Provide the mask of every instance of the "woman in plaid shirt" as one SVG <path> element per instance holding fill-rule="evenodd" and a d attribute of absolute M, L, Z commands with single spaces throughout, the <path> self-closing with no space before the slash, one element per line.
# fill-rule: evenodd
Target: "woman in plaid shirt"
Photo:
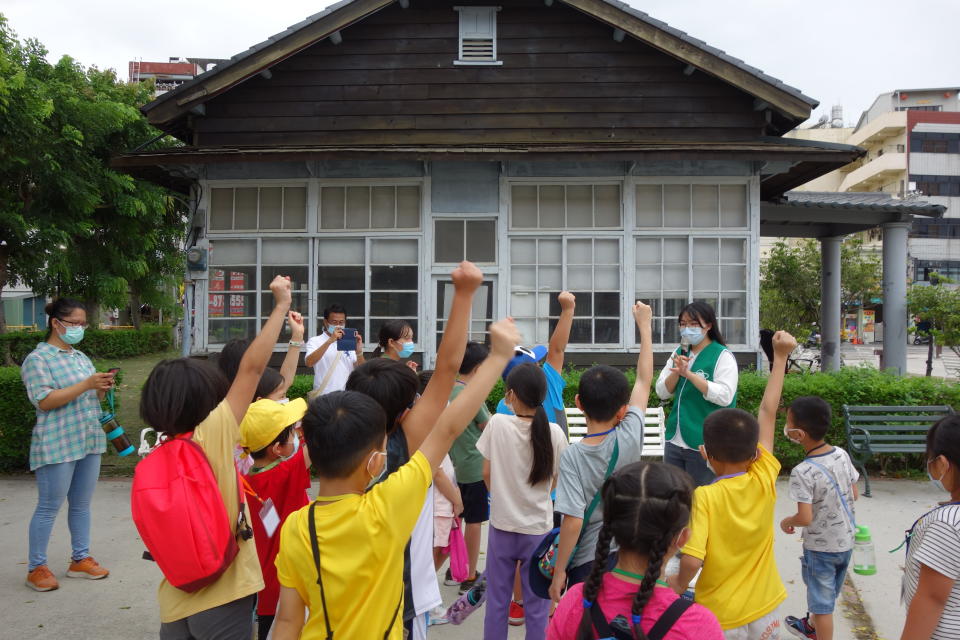
<path fill-rule="evenodd" d="M 31 437 L 30 468 L 36 475 L 39 499 L 29 527 L 29 559 L 26 585 L 39 592 L 58 589 L 58 582 L 48 567 L 46 553 L 53 525 L 65 498 L 69 501 L 68 521 L 72 545 L 72 561 L 66 573 L 67 577 L 99 579 L 110 574 L 89 555 L 91 513 L 90 503 L 99 474 L 101 454 L 105 451 L 105 435 L 99 423 L 101 413 L 100 400 L 113 383 L 113 374 L 96 372 L 88 356 L 72 347 L 82 340 L 86 325 L 86 312 L 82 304 L 75 300 L 61 298 L 47 305 L 48 337 L 28 355 L 21 366 L 21 376 L 31 402 L 36 408 L 37 421 Z"/>

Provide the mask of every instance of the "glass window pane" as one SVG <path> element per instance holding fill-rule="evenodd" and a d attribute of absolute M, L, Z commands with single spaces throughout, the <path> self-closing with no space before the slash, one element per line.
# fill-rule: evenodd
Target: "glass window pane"
<path fill-rule="evenodd" d="M 256 267 L 252 266 L 248 267 L 229 267 L 221 269 L 211 269 L 210 274 L 210 291 L 232 291 L 253 290 L 256 286 Z"/>
<path fill-rule="evenodd" d="M 523 316 L 533 317 L 536 316 L 536 294 L 525 292 L 514 292 L 511 296 L 511 313 L 514 317 Z"/>
<path fill-rule="evenodd" d="M 210 226 L 211 230 L 229 230 L 233 228 L 233 203 L 234 193 L 232 188 L 215 188 L 211 190 L 210 219 Z"/>
<path fill-rule="evenodd" d="M 441 263 L 460 263 L 464 258 L 465 253 L 464 240 L 464 220 L 436 220 L 434 238 L 435 246 L 435 261 Z"/>
<path fill-rule="evenodd" d="M 591 266 L 569 266 L 567 269 L 567 287 L 571 289 L 591 289 L 593 285 L 593 274 Z M 580 310 L 578 305 L 578 315 Z"/>
<path fill-rule="evenodd" d="M 399 240 L 373 240 L 371 244 L 371 264 L 418 264 L 418 254 L 417 241 L 412 239 L 403 239 Z"/>
<path fill-rule="evenodd" d="M 467 243 L 466 250 L 466 259 L 478 263 L 496 263 L 496 222 L 492 220 L 483 220 L 481 221 L 466 221 L 466 228 Z"/>
<path fill-rule="evenodd" d="M 250 240 L 215 240 L 210 243 L 210 264 L 215 265 L 256 264 L 257 259 L 256 254 L 257 250 L 256 245 L 256 241 Z"/>
<path fill-rule="evenodd" d="M 337 304 L 343 307 L 347 313 L 347 325 L 353 328 L 363 329 L 362 318 L 366 315 L 365 310 L 364 293 L 320 292 L 317 296 L 317 307 L 318 315 L 322 318 L 322 312 L 331 305 Z"/>
<path fill-rule="evenodd" d="M 593 263 L 593 241 L 588 239 L 570 239 L 567 243 L 567 264 L 574 264 L 589 265 Z"/>
<path fill-rule="evenodd" d="M 687 228 L 691 226 L 690 215 L 690 186 L 685 184 L 672 184 L 663 186 L 664 192 L 664 227 L 676 227 Z"/>
<path fill-rule="evenodd" d="M 539 267 L 539 291 L 550 290 L 562 291 L 562 274 L 561 267 Z"/>
<path fill-rule="evenodd" d="M 371 203 L 372 214 L 371 225 L 372 228 L 396 228 L 395 211 L 395 188 L 391 186 L 376 186 L 372 188 Z"/>
<path fill-rule="evenodd" d="M 662 315 L 662 307 L 659 292 L 646 290 L 648 291 L 638 291 L 635 296 L 634 300 L 628 302 L 632 303 L 636 300 L 639 300 L 652 307 L 652 315 L 655 317 Z"/>
<path fill-rule="evenodd" d="M 280 187 L 260 187 L 260 208 L 259 229 L 280 229 L 282 226 L 283 200 L 283 189 Z"/>
<path fill-rule="evenodd" d="M 418 287 L 418 268 L 415 266 L 373 266 L 371 269 L 371 290 L 389 290 L 393 289 L 406 290 L 416 290 Z M 374 311 L 370 313 L 376 315 Z"/>
<path fill-rule="evenodd" d="M 594 227 L 593 212 L 593 198 L 592 187 L 589 185 L 571 185 L 566 187 L 567 227 Z"/>
<path fill-rule="evenodd" d="M 638 264 L 659 264 L 661 261 L 661 240 L 658 238 L 641 238 L 636 240 L 636 249 L 635 262 Z"/>
<path fill-rule="evenodd" d="M 721 329 L 727 344 L 746 344 L 746 319 L 725 319 L 720 321 Z"/>
<path fill-rule="evenodd" d="M 721 185 L 719 188 L 719 193 L 721 217 L 721 226 L 726 227 L 747 227 L 747 191 L 746 185 Z"/>
<path fill-rule="evenodd" d="M 592 325 L 593 321 L 589 319 L 578 319 L 574 318 L 572 325 L 569 342 L 575 344 L 590 344 L 594 342 L 593 337 Z M 557 321 L 552 321 L 553 326 Z M 554 328 L 551 325 L 551 330 Z"/>
<path fill-rule="evenodd" d="M 261 254 L 261 259 L 263 264 L 269 264 L 273 265 L 280 264 L 308 264 L 308 245 L 306 240 L 294 239 L 265 239 L 262 241 Z"/>
<path fill-rule="evenodd" d="M 594 342 L 598 344 L 611 344 L 620 342 L 620 321 L 617 319 L 598 319 L 594 321 L 595 327 L 595 335 Z"/>
<path fill-rule="evenodd" d="M 410 293 L 382 292 L 372 291 L 370 294 L 370 316 L 377 316 L 387 317 L 398 316 L 416 316 L 418 312 L 417 293 L 415 292 Z"/>
<path fill-rule="evenodd" d="M 519 267 L 515 266 L 510 270 L 511 284 L 512 289 L 536 289 L 536 268 L 532 266 L 523 266 Z"/>
<path fill-rule="evenodd" d="M 243 339 L 252 338 L 256 335 L 257 329 L 257 322 L 255 319 L 243 320 L 210 319 L 208 326 L 208 341 L 212 344 L 224 344 L 234 339 Z"/>
<path fill-rule="evenodd" d="M 636 270 L 636 280 L 638 285 L 643 287 L 658 286 L 661 281 L 661 269 L 659 265 L 653 266 L 638 266 Z"/>
<path fill-rule="evenodd" d="M 595 267 L 595 278 L 594 287 L 599 290 L 618 290 L 620 287 L 620 267 Z"/>
<path fill-rule="evenodd" d="M 594 215 L 596 227 L 622 227 L 620 211 L 621 211 L 621 204 L 620 189 L 619 185 L 594 185 Z"/>
<path fill-rule="evenodd" d="M 346 187 L 346 228 L 352 228 L 365 229 L 370 228 L 370 191 L 369 187 L 354 187 Z"/>
<path fill-rule="evenodd" d="M 537 262 L 536 257 L 536 240 L 528 239 L 514 239 L 510 241 L 511 249 L 511 265 L 522 264 L 534 264 Z"/>
<path fill-rule="evenodd" d="M 534 344 L 546 344 L 556 324 L 557 320 L 548 320 L 540 319 L 536 321 L 536 330 L 534 340 Z"/>
<path fill-rule="evenodd" d="M 715 266 L 693 266 L 693 291 L 717 291 L 719 288 L 719 279 L 718 268 Z"/>
<path fill-rule="evenodd" d="M 539 227 L 545 229 L 550 229 L 563 228 L 565 224 L 564 208 L 565 204 L 564 189 L 563 185 L 544 185 L 539 187 Z"/>
<path fill-rule="evenodd" d="M 741 295 L 724 293 L 722 301 L 721 317 L 746 317 L 746 294 L 739 294 Z"/>
<path fill-rule="evenodd" d="M 524 344 L 532 344 L 536 339 L 536 320 L 533 319 L 517 318 L 515 323 L 521 335 L 521 339 Z"/>
<path fill-rule="evenodd" d="M 306 228 L 306 187 L 284 187 L 283 222 L 283 228 L 295 230 Z"/>
<path fill-rule="evenodd" d="M 637 227 L 658 227 L 662 226 L 662 185 L 638 185 L 636 189 L 636 201 Z"/>
<path fill-rule="evenodd" d="M 688 242 L 686 238 L 665 238 L 663 242 L 663 262 L 666 264 L 687 264 L 688 258 Z"/>
<path fill-rule="evenodd" d="M 608 316 L 619 317 L 620 313 L 620 292 L 601 292 L 594 294 L 595 311 L 593 315 L 600 316 Z"/>
<path fill-rule="evenodd" d="M 317 288 L 321 290 L 362 290 L 365 288 L 364 277 L 364 267 L 360 266 L 353 267 L 335 266 L 320 266 L 318 269 L 318 275 Z"/>
<path fill-rule="evenodd" d="M 714 238 L 705 239 L 696 237 L 693 241 L 692 255 L 694 264 L 704 264 L 715 265 L 719 263 L 719 255 L 718 240 Z"/>
<path fill-rule="evenodd" d="M 361 239 L 338 239 L 336 240 L 320 240 L 318 251 L 318 263 L 322 265 L 324 264 L 337 265 L 362 265 L 364 262 L 364 241 Z"/>
<path fill-rule="evenodd" d="M 723 290 L 747 290 L 746 275 L 746 266 L 721 266 L 721 283 Z"/>
<path fill-rule="evenodd" d="M 694 302 L 702 302 L 715 309 L 718 307 L 718 294 L 714 292 L 701 292 L 694 294 Z"/>
<path fill-rule="evenodd" d="M 538 247 L 539 255 L 538 264 L 561 264 L 562 260 L 562 247 L 561 240 L 557 239 L 551 239 L 549 240 L 542 240 L 538 241 Z"/>
<path fill-rule="evenodd" d="M 745 253 L 746 241 L 741 239 L 721 239 L 721 262 L 726 263 L 746 263 L 746 258 Z"/>
<path fill-rule="evenodd" d="M 234 229 L 247 230 L 257 230 L 257 225 L 258 189 L 254 187 L 252 188 L 236 188 L 235 194 Z"/>
<path fill-rule="evenodd" d="M 306 316 L 309 302 L 307 291 L 300 293 L 294 293 L 292 296 L 291 310 L 299 311 Z M 268 314 L 274 305 L 274 300 L 272 292 L 261 293 L 261 315 Z"/>
<path fill-rule="evenodd" d="M 619 265 L 622 261 L 620 254 L 620 245 L 619 240 L 613 239 L 598 239 L 594 241 L 594 262 L 597 264 L 608 264 Z"/>
<path fill-rule="evenodd" d="M 252 293 L 241 293 L 229 292 L 225 294 L 225 316 L 234 317 L 254 317 L 256 314 L 256 294 Z"/>
<path fill-rule="evenodd" d="M 718 189 L 717 185 L 693 185 L 693 226 L 714 228 L 719 226 L 719 214 Z"/>
<path fill-rule="evenodd" d="M 396 190 L 397 228 L 412 229 L 418 229 L 420 226 L 420 211 L 421 207 L 419 186 L 398 186 Z"/>
<path fill-rule="evenodd" d="M 262 267 L 261 282 L 261 286 L 263 290 L 269 289 L 269 285 L 276 276 L 280 275 L 289 277 L 291 281 L 291 286 L 294 291 L 303 290 L 308 290 L 308 267 L 304 266 L 296 266 L 286 265 L 280 266 L 272 265 Z"/>
<path fill-rule="evenodd" d="M 511 223 L 514 228 L 537 228 L 537 187 L 532 185 L 516 185 L 512 187 L 512 203 L 511 210 L 512 218 Z"/>
<path fill-rule="evenodd" d="M 342 187 L 323 187 L 321 193 L 320 229 L 345 229 L 344 211 L 345 201 L 345 189 Z"/>
<path fill-rule="evenodd" d="M 541 294 L 537 294 L 537 304 L 536 315 L 541 317 L 556 316 L 560 313 L 559 305 L 556 301 L 556 296 L 549 294 L 539 293 Z"/>

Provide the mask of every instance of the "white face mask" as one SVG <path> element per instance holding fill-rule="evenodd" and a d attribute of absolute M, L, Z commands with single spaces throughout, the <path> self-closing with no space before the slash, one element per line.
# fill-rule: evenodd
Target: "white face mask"
<path fill-rule="evenodd" d="M 799 445 L 802 441 L 789 436 L 789 431 L 797 431 L 797 429 L 790 429 L 785 425 L 783 429 L 783 433 L 784 437 L 788 439 L 791 442 Z"/>
<path fill-rule="evenodd" d="M 298 435 L 294 430 L 293 437 L 293 450 L 290 457 L 291 457 L 297 453 L 300 447 L 300 440 Z"/>
<path fill-rule="evenodd" d="M 368 490 L 378 483 L 384 476 L 387 470 L 386 457 L 387 455 L 385 451 L 374 451 L 368 459 L 366 467 L 367 469 L 367 473 L 371 475 L 371 478 L 367 485 L 365 490 Z M 370 473 L 370 462 L 375 459 L 376 456 L 383 456 L 384 460 L 381 470 L 376 476 Z"/>

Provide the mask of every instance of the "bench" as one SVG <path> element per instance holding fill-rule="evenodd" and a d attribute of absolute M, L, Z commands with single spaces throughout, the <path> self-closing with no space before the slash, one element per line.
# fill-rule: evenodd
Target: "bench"
<path fill-rule="evenodd" d="M 871 497 L 870 484 L 865 465 L 874 455 L 885 453 L 923 453 L 926 449 L 926 436 L 931 426 L 942 417 L 955 414 L 951 406 L 873 406 L 843 405 L 847 444 L 847 448 L 854 462 L 860 469 L 865 481 L 864 497 Z"/>
<path fill-rule="evenodd" d="M 647 407 L 644 423 L 643 457 L 663 457 L 665 441 L 664 433 L 665 415 L 663 407 Z M 586 419 L 582 411 L 576 408 L 565 408 L 570 443 L 580 441 L 587 432 Z"/>

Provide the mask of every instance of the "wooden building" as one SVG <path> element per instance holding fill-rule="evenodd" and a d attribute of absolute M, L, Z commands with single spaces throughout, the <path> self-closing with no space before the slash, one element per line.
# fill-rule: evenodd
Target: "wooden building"
<path fill-rule="evenodd" d="M 761 203 L 777 201 L 788 190 L 861 156 L 857 147 L 780 138 L 809 116 L 817 101 L 733 57 L 615 0 L 513 0 L 500 5 L 464 6 L 442 0 L 349 0 L 330 7 L 155 100 L 142 109 L 153 125 L 185 142 L 185 147 L 128 153 L 115 164 L 183 191 L 196 201 L 195 244 L 210 249 L 208 270 L 195 272 L 197 308 L 193 352 L 217 351 L 229 338 L 251 336 L 269 310 L 268 282 L 276 272 L 293 275 L 295 307 L 305 313 L 312 336 L 321 310 L 332 301 L 343 304 L 369 344 L 386 318 L 408 318 L 428 363 L 435 352 L 451 290 L 446 276 L 464 258 L 477 262 L 488 277 L 473 314 L 476 338 L 491 318 L 514 315 L 529 343 L 545 343 L 559 310 L 554 297 L 562 288 L 576 292 L 578 303 L 570 347 L 570 361 L 632 363 L 637 338 L 628 306 L 635 298 L 650 301 L 655 310 L 657 351 L 666 352 L 678 341 L 676 314 L 688 301 L 705 299 L 717 308 L 727 341 L 744 362 L 754 362 L 757 353 Z"/>

